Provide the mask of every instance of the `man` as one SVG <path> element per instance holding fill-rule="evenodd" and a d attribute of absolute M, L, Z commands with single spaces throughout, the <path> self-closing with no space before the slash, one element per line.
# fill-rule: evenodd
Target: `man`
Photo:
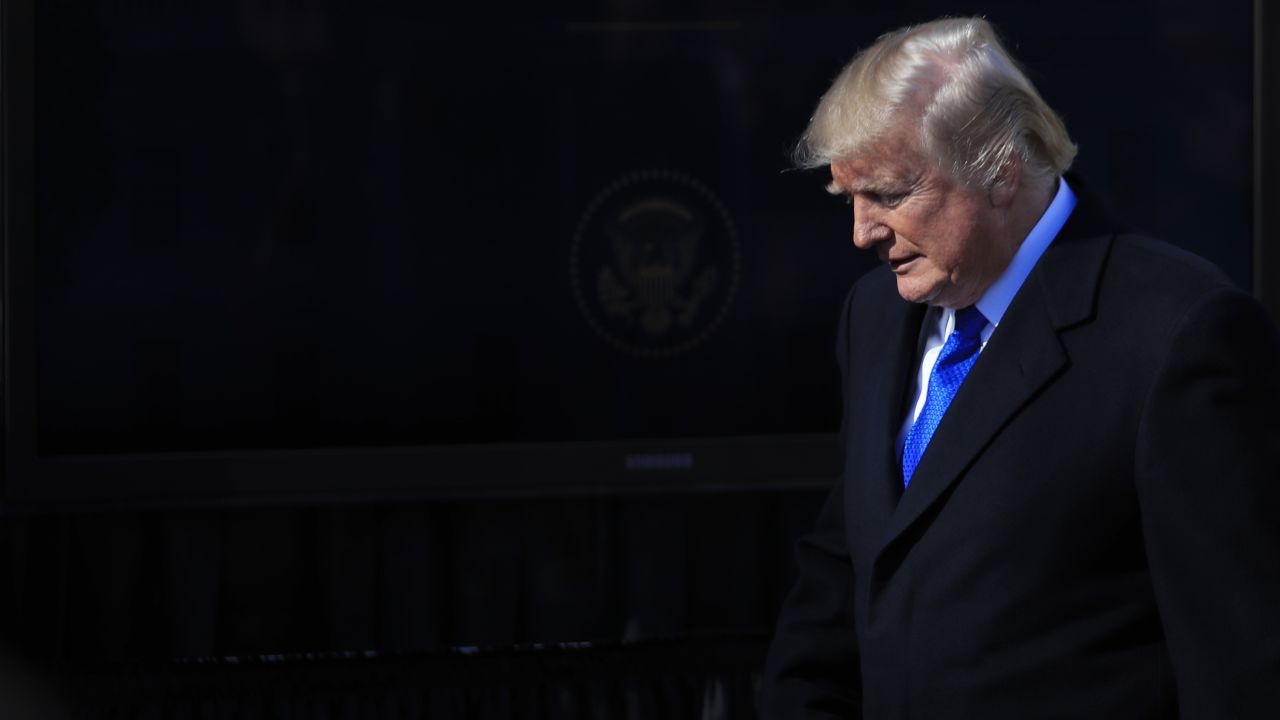
<path fill-rule="evenodd" d="M 844 380 L 846 466 L 810 535 L 797 545 L 798 580 L 784 607 L 767 663 L 759 704 L 764 718 L 1280 718 L 1280 339 L 1261 307 L 1205 262 L 1160 242 L 1124 233 L 1104 213 L 1077 178 L 1063 177 L 1076 152 L 1063 127 L 981 19 L 948 19 L 890 33 L 855 58 L 822 99 L 797 153 L 803 166 L 830 166 L 832 191 L 847 196 L 853 207 L 853 242 L 887 263 L 855 284 L 844 307 L 837 353 Z"/>

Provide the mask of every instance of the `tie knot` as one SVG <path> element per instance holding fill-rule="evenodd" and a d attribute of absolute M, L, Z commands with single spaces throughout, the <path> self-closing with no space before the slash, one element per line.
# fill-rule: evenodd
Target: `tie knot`
<path fill-rule="evenodd" d="M 982 330 L 987 325 L 987 320 L 975 305 L 957 310 L 955 314 L 955 331 L 961 338 L 968 339 L 979 337 Z"/>

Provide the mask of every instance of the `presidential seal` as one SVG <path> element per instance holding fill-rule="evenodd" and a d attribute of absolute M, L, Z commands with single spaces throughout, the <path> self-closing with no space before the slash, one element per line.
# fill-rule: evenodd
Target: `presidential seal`
<path fill-rule="evenodd" d="M 654 170 L 627 175 L 602 190 L 589 205 L 576 229 L 570 253 L 571 280 L 575 299 L 588 324 L 606 341 L 628 354 L 653 358 L 671 357 L 686 351 L 705 339 L 725 316 L 736 294 L 741 264 L 737 237 L 729 213 L 709 189 L 686 175 L 670 171 Z"/>

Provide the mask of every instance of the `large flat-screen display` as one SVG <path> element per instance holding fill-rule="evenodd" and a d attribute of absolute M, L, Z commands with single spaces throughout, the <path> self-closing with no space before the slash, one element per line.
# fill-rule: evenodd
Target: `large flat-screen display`
<path fill-rule="evenodd" d="M 5 6 L 7 497 L 17 501 L 224 500 L 750 486 L 815 482 L 838 472 L 839 383 L 831 349 L 840 302 L 852 282 L 876 261 L 851 247 L 849 208 L 823 192 L 822 172 L 789 172 L 788 152 L 827 83 L 856 50 L 893 26 L 964 10 L 928 2 L 897 9 L 845 2 L 688 10 L 671 3 L 613 4 L 447 16 L 423 3 L 21 1 Z M 1081 146 L 1078 170 L 1132 223 L 1206 255 L 1247 286 L 1251 267 L 1251 5 L 1228 1 L 1206 16 L 1190 5 L 1089 3 L 1033 11 L 1011 2 L 984 5 Z"/>

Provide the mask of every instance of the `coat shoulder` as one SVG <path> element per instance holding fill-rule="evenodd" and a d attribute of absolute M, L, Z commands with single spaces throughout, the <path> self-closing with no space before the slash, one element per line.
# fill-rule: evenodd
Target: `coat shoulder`
<path fill-rule="evenodd" d="M 1247 302 L 1252 299 L 1237 287 L 1223 272 L 1209 261 L 1164 241 L 1141 235 L 1121 234 L 1114 238 L 1098 287 L 1097 304 L 1098 310 L 1125 326 L 1140 326 L 1135 331 L 1151 340 L 1169 334 L 1196 307 L 1213 298 L 1233 298 Z"/>
<path fill-rule="evenodd" d="M 1165 299 L 1181 296 L 1192 297 L 1215 291 L 1237 289 L 1227 276 L 1214 264 L 1192 253 L 1167 242 L 1143 235 L 1123 234 L 1115 236 L 1107 266 L 1106 275 L 1113 283 L 1120 282 L 1129 287 L 1134 295 L 1150 294 Z"/>

